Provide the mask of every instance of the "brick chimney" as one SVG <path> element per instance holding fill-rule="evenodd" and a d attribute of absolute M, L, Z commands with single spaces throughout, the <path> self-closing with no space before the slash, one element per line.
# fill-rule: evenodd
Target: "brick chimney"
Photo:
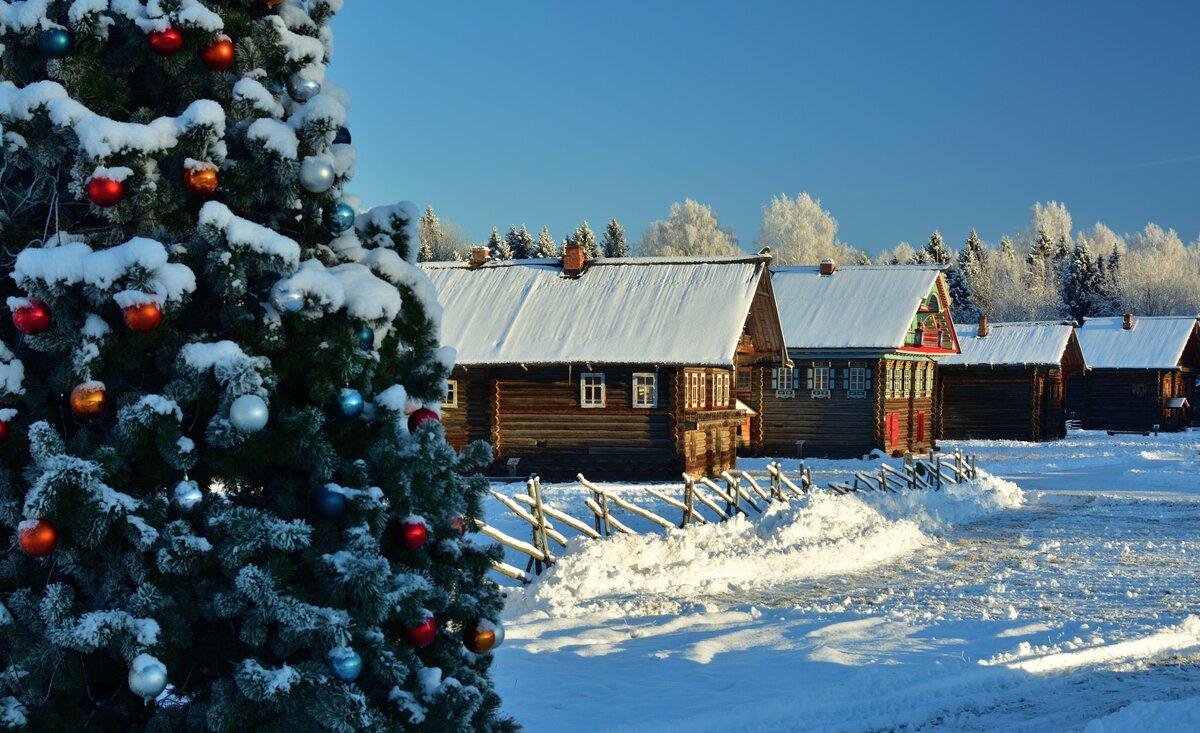
<path fill-rule="evenodd" d="M 1123 326 L 1122 326 L 1124 330 L 1132 330 L 1134 326 L 1133 314 L 1129 313 L 1125 313 L 1123 320 Z"/>
<path fill-rule="evenodd" d="M 819 272 L 820 276 L 831 276 L 837 271 L 837 263 L 832 259 L 821 259 L 819 266 Z"/>
<path fill-rule="evenodd" d="M 988 320 L 986 315 L 980 315 L 978 322 L 977 337 L 982 338 L 987 337 L 989 333 Z"/>
<path fill-rule="evenodd" d="M 562 264 L 564 276 L 571 277 L 575 277 L 581 274 L 585 267 L 586 263 L 585 253 L 582 246 L 579 243 L 571 242 L 565 244 L 563 250 Z"/>
<path fill-rule="evenodd" d="M 470 269 L 478 268 L 487 262 L 489 257 L 490 251 L 488 247 L 484 246 L 475 246 L 471 248 L 470 258 L 468 262 Z"/>

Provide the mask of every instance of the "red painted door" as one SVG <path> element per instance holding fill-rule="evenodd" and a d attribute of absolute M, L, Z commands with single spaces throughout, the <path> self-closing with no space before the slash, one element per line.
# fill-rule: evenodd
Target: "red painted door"
<path fill-rule="evenodd" d="M 925 420 L 926 412 L 917 412 L 917 418 L 916 433 L 917 431 L 916 439 L 918 444 L 923 443 L 925 439 Z"/>

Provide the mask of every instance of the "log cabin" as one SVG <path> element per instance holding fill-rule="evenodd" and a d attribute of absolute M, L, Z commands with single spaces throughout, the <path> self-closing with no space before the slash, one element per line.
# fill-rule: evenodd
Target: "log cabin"
<path fill-rule="evenodd" d="M 1083 373 L 1084 361 L 1073 322 L 1018 322 L 989 324 L 986 317 L 981 317 L 975 334 L 959 334 L 960 353 L 941 358 L 938 367 L 940 437 L 944 439 L 1008 439 L 1034 442 L 1060 439 L 1066 436 L 1066 382 L 1072 374 Z"/>
<path fill-rule="evenodd" d="M 936 370 L 938 359 L 958 352 L 958 344 L 949 310 L 950 301 L 941 266 L 838 266 L 828 259 L 819 266 L 772 267 L 773 283 L 792 369 L 785 365 L 757 365 L 740 369 L 737 396 L 759 414 L 752 420 L 751 449 L 760 454 L 775 456 L 855 457 L 879 448 L 889 454 L 922 453 L 935 448 Z"/>
<path fill-rule="evenodd" d="M 560 259 L 488 261 L 477 251 L 469 263 L 424 263 L 443 308 L 442 339 L 458 352 L 441 409 L 447 438 L 457 449 L 476 439 L 492 443 L 499 470 L 539 475 L 550 480 L 572 479 L 579 471 L 591 478 L 615 480 L 679 479 L 681 473 L 712 474 L 735 467 L 738 436 L 747 418 L 734 399 L 733 380 L 737 367 L 785 361 L 786 353 L 772 289 L 768 256 L 585 259 L 577 248 L 569 248 Z"/>
<path fill-rule="evenodd" d="M 1082 400 L 1080 409 L 1081 428 L 1122 432 L 1176 431 L 1188 427 L 1195 399 L 1195 382 L 1200 370 L 1200 328 L 1195 317 L 1140 317 L 1126 314 L 1122 317 L 1089 318 L 1076 331 L 1088 370 L 1082 381 Z"/>

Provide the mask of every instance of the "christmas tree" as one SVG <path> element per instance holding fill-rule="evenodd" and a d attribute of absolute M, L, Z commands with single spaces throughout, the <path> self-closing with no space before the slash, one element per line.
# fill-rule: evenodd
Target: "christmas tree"
<path fill-rule="evenodd" d="M 439 309 L 430 284 L 417 266 L 417 210 L 408 203 L 360 212 L 346 189 L 356 160 L 346 123 L 347 95 L 324 76 L 334 46 L 328 24 L 343 0 L 136 0 L 80 2 L 0 2 L 1 235 L 8 253 L 2 280 L 13 322 L 0 325 L 0 520 L 12 537 L 0 573 L 0 727 L 45 731 L 509 731 L 488 677 L 489 650 L 501 640 L 499 592 L 485 577 L 496 550 L 470 540 L 485 482 L 462 475 L 491 457 L 483 443 L 457 455 L 446 443 L 436 410 L 454 354 L 438 347 Z"/>

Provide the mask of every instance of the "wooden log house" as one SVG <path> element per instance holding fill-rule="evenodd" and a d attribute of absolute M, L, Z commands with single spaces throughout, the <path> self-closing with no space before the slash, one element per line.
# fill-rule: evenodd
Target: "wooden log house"
<path fill-rule="evenodd" d="M 774 286 L 792 368 L 780 365 L 757 365 L 739 370 L 738 397 L 758 413 L 751 438 L 751 448 L 757 453 L 775 456 L 855 457 L 879 448 L 890 454 L 931 451 L 936 441 L 936 361 L 959 350 L 949 310 L 949 294 L 940 266 L 839 266 L 826 260 L 818 267 L 772 267 Z"/>
<path fill-rule="evenodd" d="M 577 473 L 608 480 L 678 479 L 682 473 L 713 474 L 735 467 L 738 433 L 745 420 L 732 391 L 737 366 L 782 362 L 786 357 L 766 256 L 690 258 L 620 258 L 585 261 L 578 248 L 570 248 L 561 260 L 482 261 L 485 256 L 474 252 L 472 263 L 427 263 L 423 266 L 437 289 L 443 309 L 442 342 L 458 351 L 441 410 L 449 442 L 459 448 L 476 439 L 492 443 L 498 464 L 492 469 L 557 480 L 574 478 Z"/>
<path fill-rule="evenodd" d="M 1007 439 L 1038 442 L 1063 438 L 1066 434 L 1066 383 L 1071 374 L 1083 373 L 1084 361 L 1073 322 L 1018 322 L 989 324 L 983 316 L 974 335 L 959 334 L 960 353 L 941 358 L 938 367 L 940 437 L 948 439 Z"/>
<path fill-rule="evenodd" d="M 1195 383 L 1200 370 L 1200 328 L 1195 317 L 1137 317 L 1127 313 L 1124 317 L 1089 318 L 1076 331 L 1088 370 L 1082 381 L 1082 400 L 1079 406 L 1082 429 L 1138 432 L 1181 430 L 1189 426 L 1195 401 Z"/>

